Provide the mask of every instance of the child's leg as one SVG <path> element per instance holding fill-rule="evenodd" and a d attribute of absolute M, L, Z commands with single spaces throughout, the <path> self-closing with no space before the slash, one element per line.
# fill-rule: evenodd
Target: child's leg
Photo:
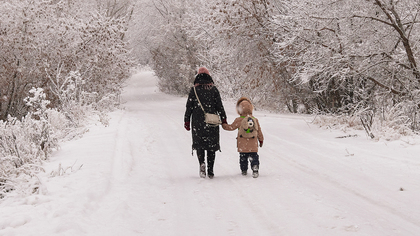
<path fill-rule="evenodd" d="M 256 153 L 250 153 L 250 158 L 251 168 L 253 172 L 253 174 L 252 174 L 254 178 L 257 178 L 259 175 L 259 163 L 260 165 L 259 159 L 259 155 Z"/>
<path fill-rule="evenodd" d="M 240 167 L 242 171 L 242 172 L 246 172 L 248 169 L 248 153 L 240 153 Z"/>
<path fill-rule="evenodd" d="M 258 153 L 249 153 L 250 155 L 249 162 L 250 160 L 251 167 L 257 166 L 258 168 L 260 164 L 259 160 L 259 156 Z"/>

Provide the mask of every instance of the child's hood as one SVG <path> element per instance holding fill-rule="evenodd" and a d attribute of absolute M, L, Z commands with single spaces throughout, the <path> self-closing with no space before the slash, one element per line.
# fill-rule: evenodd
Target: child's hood
<path fill-rule="evenodd" d="M 236 105 L 237 113 L 241 116 L 253 115 L 252 114 L 254 108 L 250 100 L 251 99 L 249 99 L 245 97 L 241 97 L 237 102 L 237 107 Z"/>

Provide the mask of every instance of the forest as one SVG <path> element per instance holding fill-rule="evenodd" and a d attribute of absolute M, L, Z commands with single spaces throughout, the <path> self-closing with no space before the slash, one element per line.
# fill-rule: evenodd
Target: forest
<path fill-rule="evenodd" d="M 86 132 L 84 125 L 92 115 L 106 125 L 108 112 L 120 104 L 119 96 L 124 86 L 124 82 L 132 73 L 133 68 L 150 67 L 159 78 L 158 88 L 163 92 L 183 96 L 188 93 L 199 65 L 207 67 L 224 98 L 250 97 L 258 109 L 280 112 L 315 114 L 321 124 L 336 122 L 364 129 L 371 138 L 379 137 L 381 133 L 392 132 L 401 135 L 415 135 L 419 132 L 420 76 L 418 62 L 420 51 L 419 0 L 182 0 L 25 0 L 19 1 L 5 0 L 0 3 L 0 130 L 0 199 L 5 193 L 25 184 L 32 186 L 30 191 L 36 192 L 38 183 L 33 174 L 42 170 L 42 163 L 59 145 L 60 140 L 69 140 Z"/>
<path fill-rule="evenodd" d="M 193 81 L 195 69 L 199 66 L 208 67 L 222 94 L 227 97 L 248 96 L 261 108 L 279 112 L 305 113 L 323 115 L 333 115 L 335 122 L 356 123 L 372 137 L 374 129 L 384 131 L 391 129 L 403 135 L 415 133 L 419 130 L 419 88 L 420 74 L 418 66 L 420 36 L 419 23 L 420 1 L 416 0 L 272 0 L 218 0 L 212 1 L 154 0 L 142 15 L 142 24 L 137 27 L 137 43 L 142 46 L 143 62 L 150 64 L 160 79 L 160 89 L 171 94 L 185 94 Z"/>

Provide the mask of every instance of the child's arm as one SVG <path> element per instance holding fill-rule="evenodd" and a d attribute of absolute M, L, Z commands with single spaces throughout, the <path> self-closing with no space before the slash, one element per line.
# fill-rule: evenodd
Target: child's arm
<path fill-rule="evenodd" d="M 229 125 L 230 124 L 224 123 L 226 124 L 222 124 L 222 128 L 225 130 L 229 131 L 233 131 L 239 128 L 241 123 L 241 118 L 236 118 L 233 123 Z"/>
<path fill-rule="evenodd" d="M 262 131 L 262 129 L 259 123 L 258 119 L 256 119 L 257 124 L 259 128 L 258 130 L 258 134 L 257 135 L 259 143 L 260 143 L 260 147 L 264 146 L 263 145 L 264 137 Z"/>

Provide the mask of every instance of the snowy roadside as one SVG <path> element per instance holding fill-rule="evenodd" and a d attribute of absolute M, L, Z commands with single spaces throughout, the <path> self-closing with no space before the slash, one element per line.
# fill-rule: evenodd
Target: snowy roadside
<path fill-rule="evenodd" d="M 297 115 L 285 115 L 257 112 L 266 140 L 260 152 L 261 164 L 261 176 L 257 179 L 240 175 L 237 153 L 235 149 L 235 132 L 221 131 L 222 152 L 216 154 L 215 176 L 213 180 L 198 178 L 198 162 L 191 155 L 191 134 L 183 129 L 182 123 L 185 99 L 156 92 L 155 78 L 151 72 L 142 72 L 131 79 L 123 95 L 125 110 L 113 111 L 108 128 L 101 125 L 92 126 L 82 138 L 64 143 L 45 166 L 46 172 L 39 175 L 43 187 L 38 194 L 26 197 L 8 198 L 0 202 L 0 235 L 211 235 L 420 235 L 420 182 L 420 145 L 402 141 L 384 142 L 373 142 L 367 139 L 363 131 L 352 131 L 348 134 L 338 130 L 322 130 L 307 122 L 311 118 Z M 228 101 L 224 103 L 229 123 L 235 118 L 234 102 Z M 350 134 L 358 136 L 346 138 L 336 138 Z"/>

